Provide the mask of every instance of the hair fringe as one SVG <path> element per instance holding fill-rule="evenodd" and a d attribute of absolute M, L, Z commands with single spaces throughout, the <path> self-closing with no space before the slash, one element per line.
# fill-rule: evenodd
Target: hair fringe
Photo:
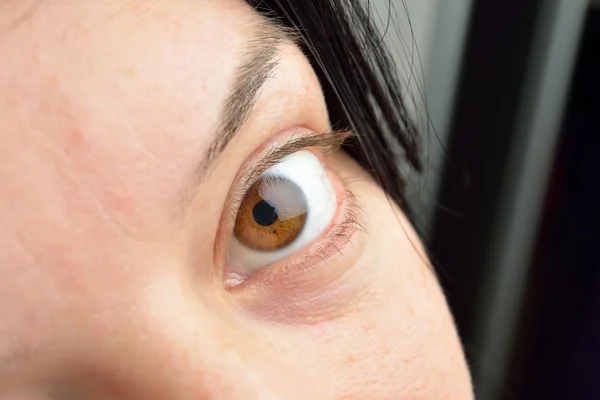
<path fill-rule="evenodd" d="M 395 64 L 389 55 L 378 30 L 373 24 L 363 0 L 323 0 L 305 1 L 283 0 L 247 0 L 257 11 L 279 25 L 295 31 L 300 38 L 299 44 L 311 62 L 321 82 L 331 121 L 336 130 L 351 130 L 357 132 L 357 136 L 348 139 L 349 146 L 344 149 L 372 175 L 389 196 L 404 209 L 408 216 L 412 217 L 405 196 L 406 181 L 401 175 L 398 163 L 400 156 L 393 149 L 402 148 L 407 163 L 416 171 L 422 171 L 419 147 L 419 134 L 406 106 Z"/>

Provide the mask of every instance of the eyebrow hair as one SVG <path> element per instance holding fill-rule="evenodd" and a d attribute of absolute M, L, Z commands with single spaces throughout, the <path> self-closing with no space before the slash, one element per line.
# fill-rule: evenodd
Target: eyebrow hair
<path fill-rule="evenodd" d="M 259 23 L 254 26 L 255 30 L 253 38 L 246 42 L 242 55 L 242 63 L 237 69 L 233 84 L 221 112 L 220 122 L 215 139 L 210 144 L 204 158 L 198 167 L 201 181 L 214 162 L 238 132 L 240 128 L 248 118 L 253 109 L 262 87 L 279 63 L 280 47 L 282 43 L 287 41 L 296 42 L 293 33 L 289 30 L 279 27 L 265 19 L 261 19 Z"/>

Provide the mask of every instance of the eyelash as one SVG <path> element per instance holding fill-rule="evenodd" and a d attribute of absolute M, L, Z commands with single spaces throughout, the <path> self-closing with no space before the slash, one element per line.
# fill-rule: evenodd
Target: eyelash
<path fill-rule="evenodd" d="M 342 252 L 336 241 L 340 241 L 340 245 L 344 246 L 352 243 L 352 237 L 355 232 L 366 232 L 358 216 L 358 211 L 363 212 L 356 201 L 356 198 L 350 190 L 346 189 L 344 196 L 345 207 L 342 218 L 339 222 L 334 221 L 335 227 L 323 237 L 323 243 L 316 248 L 314 255 L 319 256 L 323 262 L 327 262 L 327 258 L 331 256 L 328 251 L 333 250 L 343 256 Z M 303 262 L 300 262 L 302 269 L 307 269 Z"/>
<path fill-rule="evenodd" d="M 270 168 L 278 163 L 285 157 L 298 151 L 312 148 L 316 148 L 322 156 L 326 156 L 333 153 L 339 149 L 347 139 L 356 135 L 352 132 L 346 131 L 333 131 L 322 134 L 313 133 L 297 137 L 292 136 L 284 144 L 272 147 L 251 170 L 248 174 L 241 179 L 242 184 L 236 192 L 230 207 L 230 218 L 235 221 L 239 207 L 246 193 L 257 178 Z"/>
<path fill-rule="evenodd" d="M 278 268 L 267 268 L 256 273 L 262 275 L 264 280 L 268 280 L 278 272 L 297 272 L 309 270 L 316 264 L 327 261 L 337 253 L 343 256 L 342 248 L 347 245 L 351 245 L 353 235 L 357 232 L 366 232 L 360 221 L 359 212 L 363 212 L 345 181 L 336 175 L 336 178 L 345 190 L 341 191 L 342 195 L 338 202 L 343 208 L 337 212 L 326 234 L 315 240 L 305 248 L 300 256 L 294 254 L 281 261 L 284 263 Z M 271 148 L 251 170 L 248 174 L 239 179 L 242 183 L 231 198 L 229 218 L 227 229 L 228 235 L 232 235 L 232 230 L 241 204 L 247 191 L 252 185 L 264 172 L 287 156 L 301 150 L 316 149 L 319 156 L 326 156 L 335 152 L 349 138 L 354 134 L 350 132 L 335 131 L 324 134 L 311 134 L 290 138 L 282 145 Z M 310 258 L 314 258 L 319 261 L 308 263 Z"/>

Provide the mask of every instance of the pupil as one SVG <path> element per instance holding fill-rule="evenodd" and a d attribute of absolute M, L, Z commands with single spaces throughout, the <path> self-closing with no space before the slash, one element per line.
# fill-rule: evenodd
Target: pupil
<path fill-rule="evenodd" d="M 253 209 L 253 217 L 257 224 L 264 226 L 269 226 L 275 223 L 278 219 L 278 215 L 277 208 L 273 206 L 266 201 L 262 200 L 256 204 Z"/>

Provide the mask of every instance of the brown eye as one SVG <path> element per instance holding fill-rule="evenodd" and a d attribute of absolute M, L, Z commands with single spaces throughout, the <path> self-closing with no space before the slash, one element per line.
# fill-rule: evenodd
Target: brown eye
<path fill-rule="evenodd" d="M 335 188 L 326 169 L 319 158 L 311 150 L 302 150 L 287 156 L 264 172 L 245 193 L 237 210 L 235 223 L 229 244 L 227 263 L 227 285 L 233 286 L 262 268 L 293 255 L 300 256 L 305 248 L 319 237 L 331 224 L 338 208 Z"/>
<path fill-rule="evenodd" d="M 293 242 L 300 234 L 305 226 L 307 215 L 307 202 L 303 191 L 294 183 L 282 177 L 264 176 L 257 181 L 248 191 L 241 202 L 234 228 L 234 235 L 241 243 L 251 249 L 262 251 L 271 251 L 281 249 Z"/>

